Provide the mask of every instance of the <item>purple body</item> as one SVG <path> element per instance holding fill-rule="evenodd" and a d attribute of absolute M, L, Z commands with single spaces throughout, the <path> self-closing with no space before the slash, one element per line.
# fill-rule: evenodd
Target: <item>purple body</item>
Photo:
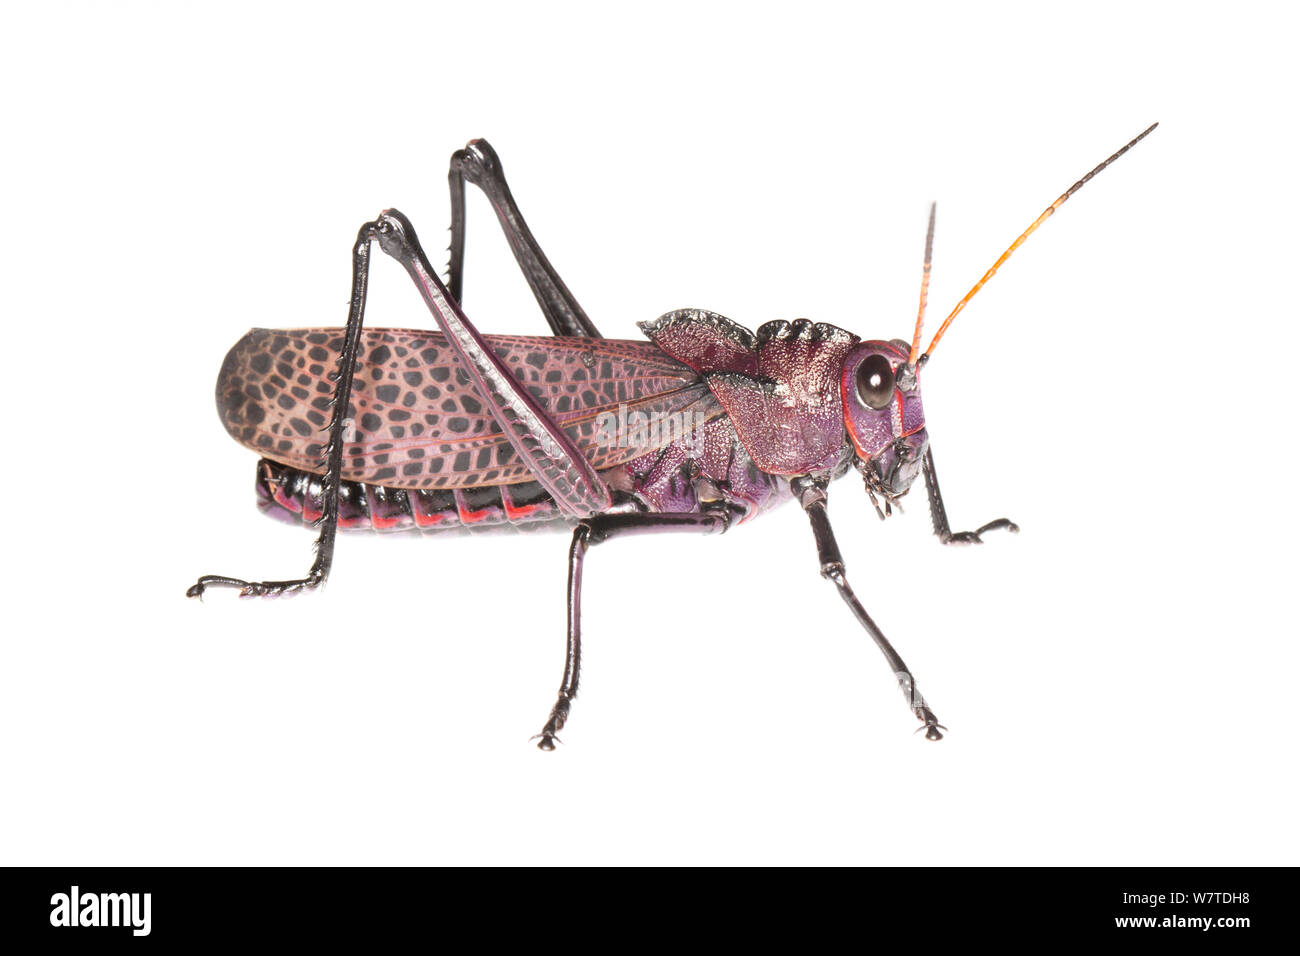
<path fill-rule="evenodd" d="M 599 395 L 565 380 L 575 373 L 590 380 L 602 366 L 575 362 L 583 340 L 512 338 L 494 345 L 542 409 L 569 423 L 571 440 L 598 466 L 596 472 L 612 495 L 611 509 L 659 513 L 695 513 L 722 505 L 743 522 L 790 497 L 788 477 L 808 473 L 839 477 L 857 459 L 874 473 L 876 489 L 892 498 L 904 493 L 918 472 L 926 441 L 919 386 L 905 375 L 887 408 L 867 408 L 853 390 L 859 364 L 871 355 L 883 355 L 898 370 L 908 357 L 903 343 L 865 342 L 835 326 L 801 320 L 767 323 L 755 334 L 719 315 L 698 310 L 679 310 L 641 326 L 662 356 L 653 360 L 621 347 L 639 363 Z M 436 417 L 422 440 L 431 447 L 425 459 L 470 460 L 472 468 L 437 488 L 344 478 L 340 491 L 340 528 L 383 532 L 524 527 L 573 522 L 546 488 L 523 470 L 474 471 L 483 448 L 470 455 L 460 449 L 472 441 L 494 450 L 489 464 L 510 463 L 509 449 L 483 413 L 466 435 L 439 431 Z M 303 467 L 296 444 L 291 455 L 268 454 L 258 465 L 259 508 L 276 518 L 312 524 L 320 517 L 320 475 Z M 412 442 L 406 418 L 388 429 L 396 434 L 364 433 L 348 448 L 355 465 L 369 464 L 396 441 Z M 217 388 L 220 397 L 257 374 L 254 349 L 246 362 L 233 350 Z M 223 405 L 223 418 L 239 438 L 251 404 L 244 400 L 234 414 Z M 394 332 L 375 331 L 375 344 L 364 356 L 393 354 Z M 371 407 L 363 387 L 355 404 L 364 422 Z M 437 359 L 454 372 L 459 359 L 441 348 Z M 621 343 L 592 339 L 592 347 L 608 350 Z M 438 343 L 441 337 L 427 335 L 408 344 Z M 639 381 L 663 382 L 647 394 Z M 379 363 L 358 363 L 362 376 Z M 515 480 L 493 480 L 499 472 Z M 418 481 L 429 481 L 427 466 Z"/>

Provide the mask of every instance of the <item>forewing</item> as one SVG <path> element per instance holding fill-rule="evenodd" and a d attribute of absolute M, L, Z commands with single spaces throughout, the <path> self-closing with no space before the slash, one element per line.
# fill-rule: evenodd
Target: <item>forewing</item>
<path fill-rule="evenodd" d="M 343 479 L 404 488 L 459 488 L 520 483 L 533 479 L 473 386 L 458 357 L 440 333 L 397 329 L 363 330 L 345 436 Z M 565 337 L 487 336 L 490 347 L 568 434 L 597 470 L 622 464 L 675 437 L 670 429 L 620 429 L 611 425 L 639 414 L 661 423 L 670 417 L 699 424 L 722 413 L 700 376 L 648 342 Z M 219 377 L 216 402 L 225 427 L 236 440 L 272 460 L 308 471 L 320 471 L 334 385 L 331 380 L 343 343 L 342 329 L 252 330 L 229 351 Z"/>

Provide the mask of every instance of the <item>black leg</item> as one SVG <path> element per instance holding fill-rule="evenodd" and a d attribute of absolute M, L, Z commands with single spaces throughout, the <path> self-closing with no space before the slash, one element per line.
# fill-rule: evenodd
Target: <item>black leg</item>
<path fill-rule="evenodd" d="M 723 511 L 700 513 L 645 514 L 641 513 L 599 515 L 581 520 L 575 528 L 570 548 L 567 598 L 568 620 L 565 669 L 556 702 L 539 736 L 539 750 L 554 751 L 558 733 L 565 725 L 578 690 L 581 656 L 581 586 L 584 558 L 589 547 L 620 536 L 681 531 L 708 533 L 726 531 L 731 515 Z"/>
<path fill-rule="evenodd" d="M 410 222 L 394 208 L 382 212 L 373 231 L 381 249 L 400 263 L 410 275 L 439 328 L 462 361 L 480 399 L 484 402 L 511 445 L 564 513 L 579 518 L 607 511 L 612 503 L 611 491 L 570 437 L 487 344 L 431 267 Z"/>
<path fill-rule="evenodd" d="M 319 520 L 320 530 L 314 546 L 315 557 L 306 577 L 290 580 L 253 582 L 222 575 L 205 575 L 187 590 L 188 597 L 201 597 L 208 587 L 237 588 L 243 597 L 274 596 L 319 588 L 327 580 L 331 567 L 338 520 L 338 502 L 341 474 L 344 426 L 350 402 L 354 370 L 363 320 L 367 289 L 370 244 L 375 237 L 376 222 L 369 222 L 361 227 L 353 251 L 353 273 L 352 292 L 344 346 L 335 375 L 335 390 L 331 400 L 333 407 L 323 465 L 322 498 L 322 515 Z"/>
<path fill-rule="evenodd" d="M 515 258 L 546 317 L 555 335 L 596 337 L 600 334 L 549 262 L 523 219 L 506 182 L 499 157 L 485 139 L 475 139 L 452 155 L 449 172 L 452 216 L 448 287 L 453 299 L 463 303 L 464 251 L 466 222 L 464 182 L 468 181 L 481 189 L 491 202 Z"/>
<path fill-rule="evenodd" d="M 982 536 L 985 532 L 1001 529 L 1005 529 L 1013 533 L 1018 533 L 1020 527 L 1009 519 L 1000 518 L 983 525 L 973 532 L 951 532 L 949 523 L 939 486 L 932 451 L 927 447 L 923 462 L 923 471 L 934 531 L 943 544 L 982 544 Z"/>
<path fill-rule="evenodd" d="M 821 574 L 835 584 L 842 598 L 859 622 L 873 639 L 893 670 L 910 708 L 925 727 L 927 740 L 942 740 L 942 727 L 922 696 L 908 667 L 857 599 L 847 580 L 844 564 L 826 512 L 826 481 L 804 476 L 791 480 L 791 487 L 797 499 L 809 517 L 818 550 Z"/>

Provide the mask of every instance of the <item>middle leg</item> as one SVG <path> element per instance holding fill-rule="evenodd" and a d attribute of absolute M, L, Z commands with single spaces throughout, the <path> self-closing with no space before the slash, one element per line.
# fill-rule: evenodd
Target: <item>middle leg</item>
<path fill-rule="evenodd" d="M 557 735 L 567 722 L 572 702 L 577 696 L 581 659 L 581 592 L 583 564 L 588 548 L 618 536 L 673 532 L 722 533 L 729 525 L 732 515 L 724 506 L 700 513 L 638 513 L 597 515 L 580 521 L 575 528 L 570 548 L 567 597 L 568 617 L 565 669 L 556 701 L 540 734 L 538 748 L 544 751 L 554 751 Z"/>

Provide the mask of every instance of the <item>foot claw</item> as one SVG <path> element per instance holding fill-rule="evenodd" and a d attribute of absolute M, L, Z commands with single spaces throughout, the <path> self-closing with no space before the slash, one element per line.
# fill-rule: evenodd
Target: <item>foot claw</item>
<path fill-rule="evenodd" d="M 943 730 L 947 730 L 946 726 L 935 723 L 928 723 L 916 729 L 915 734 L 925 730 L 926 739 L 932 741 L 938 741 L 944 739 Z"/>
<path fill-rule="evenodd" d="M 549 752 L 555 750 L 555 744 L 560 742 L 557 734 L 564 728 L 570 709 L 570 700 L 562 695 L 556 702 L 542 731 L 530 739 L 539 740 L 538 749 Z"/>
<path fill-rule="evenodd" d="M 529 739 L 539 740 L 537 745 L 538 749 L 545 752 L 551 752 L 557 749 L 555 745 L 561 741 L 552 733 L 545 731 Z"/>
<path fill-rule="evenodd" d="M 983 544 L 982 535 L 989 531 L 1005 529 L 1011 533 L 1019 533 L 1020 529 L 1018 525 L 1006 518 L 999 518 L 984 525 L 972 532 L 953 532 L 943 539 L 944 544 Z"/>
<path fill-rule="evenodd" d="M 219 575 L 205 575 L 187 590 L 187 597 L 202 597 L 209 587 L 222 587 L 238 590 L 240 598 L 292 596 L 307 590 L 313 590 L 324 584 L 324 576 L 314 573 L 303 579 L 283 581 L 251 582 Z"/>
<path fill-rule="evenodd" d="M 975 533 L 977 537 L 989 531 L 995 530 L 1004 529 L 1012 533 L 1019 533 L 1019 526 L 1009 519 L 1005 518 L 999 518 L 984 525 L 977 529 Z"/>

